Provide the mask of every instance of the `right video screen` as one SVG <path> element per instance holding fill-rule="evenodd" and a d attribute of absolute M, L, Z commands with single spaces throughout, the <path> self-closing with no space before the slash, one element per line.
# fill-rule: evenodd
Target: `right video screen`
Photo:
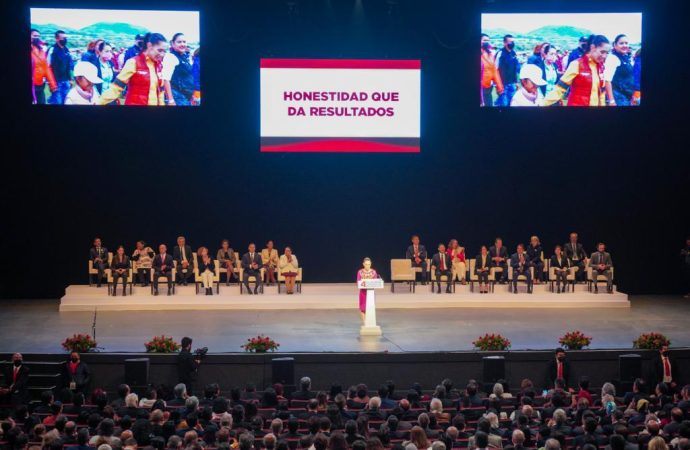
<path fill-rule="evenodd" d="M 526 106 L 549 107 L 565 106 L 570 107 L 639 106 L 641 102 L 642 36 L 642 13 L 483 13 L 481 17 L 480 56 L 480 105 L 484 107 L 509 107 Z"/>

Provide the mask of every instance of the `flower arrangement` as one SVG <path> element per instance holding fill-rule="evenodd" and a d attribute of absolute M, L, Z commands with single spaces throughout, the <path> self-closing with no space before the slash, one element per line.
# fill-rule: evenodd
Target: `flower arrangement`
<path fill-rule="evenodd" d="M 651 332 L 641 334 L 638 338 L 633 341 L 633 348 L 644 349 L 658 350 L 664 346 L 670 346 L 671 342 L 666 336 L 660 333 Z"/>
<path fill-rule="evenodd" d="M 499 334 L 488 334 L 488 333 L 483 336 L 478 337 L 472 344 L 477 349 L 481 351 L 500 351 L 509 349 L 511 346 L 511 342 L 506 338 Z"/>
<path fill-rule="evenodd" d="M 275 341 L 269 337 L 262 335 L 255 336 L 257 337 L 248 338 L 246 343 L 240 346 L 247 352 L 264 353 L 270 351 L 276 351 L 280 345 L 280 344 Z"/>
<path fill-rule="evenodd" d="M 589 346 L 592 342 L 592 338 L 583 334 L 580 330 L 576 330 L 569 332 L 565 333 L 559 340 L 559 344 L 569 350 L 581 350 L 585 347 Z"/>
<path fill-rule="evenodd" d="M 76 351 L 82 353 L 88 352 L 91 349 L 96 347 L 97 345 L 96 341 L 87 334 L 74 334 L 74 335 L 65 339 L 61 344 L 64 350 L 71 352 Z"/>
<path fill-rule="evenodd" d="M 181 346 L 171 337 L 163 335 L 159 336 L 155 336 L 149 341 L 145 343 L 146 352 L 153 353 L 171 353 L 179 351 Z"/>

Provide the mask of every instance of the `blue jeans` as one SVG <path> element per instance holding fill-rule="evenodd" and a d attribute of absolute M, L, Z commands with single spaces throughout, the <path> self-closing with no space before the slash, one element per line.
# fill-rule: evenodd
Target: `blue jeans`
<path fill-rule="evenodd" d="M 172 94 L 175 101 L 175 105 L 178 106 L 190 106 L 191 104 L 191 99 L 185 96 L 185 95 L 178 91 L 174 89 L 172 89 Z"/>
<path fill-rule="evenodd" d="M 48 101 L 49 104 L 56 105 L 62 105 L 65 101 L 71 87 L 70 81 L 57 81 L 57 87 L 58 87 L 56 91 L 52 93 Z"/>
<path fill-rule="evenodd" d="M 613 92 L 613 96 L 617 106 L 631 106 L 631 101 L 630 103 L 631 98 L 615 90 Z"/>
<path fill-rule="evenodd" d="M 517 91 L 517 84 L 512 83 L 504 85 L 504 92 L 498 97 L 496 101 L 495 106 L 502 107 L 506 107 L 510 106 L 513 97 Z"/>

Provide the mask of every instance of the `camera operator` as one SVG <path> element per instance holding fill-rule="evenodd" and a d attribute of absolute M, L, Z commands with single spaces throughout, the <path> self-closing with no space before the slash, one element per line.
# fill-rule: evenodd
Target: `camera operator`
<path fill-rule="evenodd" d="M 188 337 L 183 337 L 181 343 L 181 349 L 178 358 L 178 378 L 180 382 L 186 384 L 187 395 L 193 395 L 193 382 L 196 377 L 201 360 L 198 355 L 191 353 L 192 339 Z"/>

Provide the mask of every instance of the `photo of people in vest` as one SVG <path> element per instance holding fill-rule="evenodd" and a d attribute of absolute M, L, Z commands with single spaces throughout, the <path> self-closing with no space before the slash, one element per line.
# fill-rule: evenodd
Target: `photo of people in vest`
<path fill-rule="evenodd" d="M 641 105 L 641 81 L 642 13 L 483 13 L 481 17 L 480 56 L 480 107 L 551 106 L 583 107 L 636 106 Z"/>
<path fill-rule="evenodd" d="M 198 11 L 113 10 L 98 9 L 30 8 L 32 103 L 41 105 L 154 106 L 201 106 L 200 62 L 200 28 Z"/>

